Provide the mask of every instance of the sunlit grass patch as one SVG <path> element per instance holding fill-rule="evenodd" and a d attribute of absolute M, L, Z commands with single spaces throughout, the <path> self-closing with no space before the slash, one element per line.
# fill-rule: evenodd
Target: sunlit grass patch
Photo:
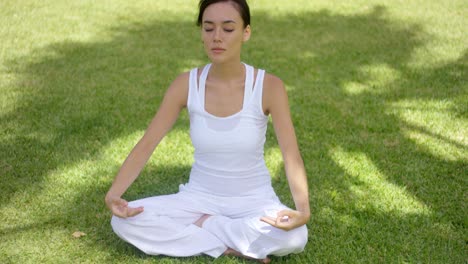
<path fill-rule="evenodd" d="M 277 147 L 273 147 L 275 148 L 270 148 L 265 151 L 265 161 L 272 177 L 273 178 L 277 178 L 284 173 L 281 173 L 281 170 L 284 170 L 283 166 L 281 150 Z"/>
<path fill-rule="evenodd" d="M 391 212 L 394 214 L 416 214 L 429 215 L 430 211 L 426 206 L 406 191 L 404 186 L 400 187 L 390 182 L 386 178 L 364 153 L 353 153 L 347 152 L 340 148 L 330 149 L 330 155 L 335 162 L 348 174 L 352 177 L 351 182 L 350 190 L 353 194 L 356 200 L 356 207 L 361 209 L 372 208 L 378 211 L 385 212 Z"/>
<path fill-rule="evenodd" d="M 402 129 L 407 137 L 415 142 L 419 146 L 432 154 L 441 158 L 454 161 L 459 160 L 468 161 L 468 122 L 466 118 L 457 116 L 455 109 L 456 105 L 453 101 L 447 100 L 442 101 L 436 100 L 405 100 L 392 104 L 388 111 L 398 116 L 402 121 Z"/>

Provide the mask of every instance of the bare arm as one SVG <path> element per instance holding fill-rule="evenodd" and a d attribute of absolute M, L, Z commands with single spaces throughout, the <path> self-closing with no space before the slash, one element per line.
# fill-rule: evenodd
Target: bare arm
<path fill-rule="evenodd" d="M 137 177 L 161 140 L 172 127 L 178 117 L 180 112 L 186 105 L 188 94 L 188 73 L 184 73 L 177 77 L 175 81 L 170 85 L 158 110 L 148 127 L 144 135 L 139 141 L 127 157 L 114 180 L 113 183 L 106 196 L 106 203 L 115 215 L 122 217 L 132 216 L 141 212 L 144 208 L 137 208 L 136 211 L 132 208 L 127 208 L 127 202 L 120 198 Z"/>
<path fill-rule="evenodd" d="M 294 129 L 290 114 L 287 94 L 283 82 L 278 78 L 272 75 L 266 75 L 264 85 L 264 96 L 263 101 L 264 109 L 271 114 L 275 131 L 284 161 L 287 178 L 297 211 L 282 211 L 276 219 L 261 219 L 271 224 L 282 229 L 289 230 L 300 226 L 308 222 L 310 215 L 310 211 L 308 191 L 308 186 L 306 174 L 302 158 L 300 154 Z M 289 221 L 282 221 L 284 215 L 289 217 Z"/>

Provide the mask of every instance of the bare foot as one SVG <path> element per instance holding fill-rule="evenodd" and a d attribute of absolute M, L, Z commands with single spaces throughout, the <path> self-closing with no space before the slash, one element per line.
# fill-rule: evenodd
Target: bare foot
<path fill-rule="evenodd" d="M 205 214 L 203 215 L 195 222 L 193 223 L 197 226 L 201 228 L 203 225 L 204 221 L 210 217 L 212 215 Z"/>
<path fill-rule="evenodd" d="M 230 248 L 228 248 L 224 253 L 224 255 L 227 255 L 241 257 L 246 259 L 255 260 L 261 263 L 265 264 L 269 264 L 271 261 L 271 259 L 267 257 L 263 259 L 257 259 L 247 256 L 244 255 L 239 252 L 234 250 Z"/>

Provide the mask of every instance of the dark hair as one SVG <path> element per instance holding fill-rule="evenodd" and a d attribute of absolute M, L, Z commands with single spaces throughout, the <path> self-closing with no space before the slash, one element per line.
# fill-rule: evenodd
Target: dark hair
<path fill-rule="evenodd" d="M 199 5 L 199 12 L 197 22 L 197 26 L 201 26 L 202 24 L 202 20 L 203 14 L 205 10 L 209 5 L 214 4 L 220 2 L 232 2 L 234 6 L 239 13 L 242 19 L 244 24 L 244 29 L 248 25 L 250 25 L 250 12 L 249 7 L 246 0 L 200 0 Z"/>

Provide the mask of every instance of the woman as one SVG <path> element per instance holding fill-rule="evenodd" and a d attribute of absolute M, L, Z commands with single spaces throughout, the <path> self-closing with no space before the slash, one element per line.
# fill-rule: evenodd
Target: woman
<path fill-rule="evenodd" d="M 205 49 L 211 63 L 202 68 L 181 74 L 169 87 L 157 112 L 144 135 L 127 157 L 106 196 L 105 202 L 114 215 L 111 224 L 117 235 L 146 253 L 155 255 L 186 256 L 205 254 L 215 257 L 225 254 L 257 259 L 263 262 L 269 262 L 268 254 L 280 256 L 303 251 L 307 241 L 307 229 L 305 225 L 310 217 L 307 181 L 303 162 L 299 152 L 294 130 L 290 116 L 287 95 L 283 83 L 279 78 L 242 63 L 240 59 L 242 43 L 250 39 L 251 32 L 249 8 L 245 0 L 200 0 L 198 21 Z M 152 197 L 127 203 L 121 196 L 137 177 L 159 142 L 170 129 L 185 106 L 190 113 L 190 135 L 195 149 L 194 160 L 188 183 L 180 186 L 179 192 L 175 194 Z M 279 201 L 271 185 L 271 178 L 265 165 L 263 154 L 268 115 L 271 115 L 275 130 L 282 153 L 288 180 L 295 204 L 296 210 L 289 209 Z"/>

